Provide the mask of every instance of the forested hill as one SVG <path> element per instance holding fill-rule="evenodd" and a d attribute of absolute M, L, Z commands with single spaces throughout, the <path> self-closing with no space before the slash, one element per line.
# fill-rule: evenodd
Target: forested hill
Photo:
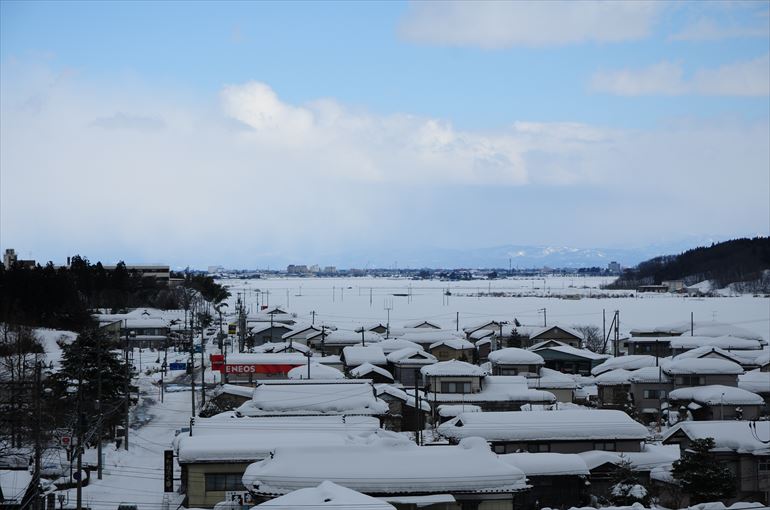
<path fill-rule="evenodd" d="M 687 286 L 705 280 L 712 280 L 716 287 L 722 288 L 731 283 L 757 281 L 763 279 L 763 271 L 770 269 L 770 237 L 754 237 L 737 239 L 688 250 L 681 254 L 656 257 L 641 263 L 637 267 L 626 270 L 622 276 L 610 286 L 614 288 L 635 288 L 640 285 L 657 284 L 667 280 L 684 280 Z"/>

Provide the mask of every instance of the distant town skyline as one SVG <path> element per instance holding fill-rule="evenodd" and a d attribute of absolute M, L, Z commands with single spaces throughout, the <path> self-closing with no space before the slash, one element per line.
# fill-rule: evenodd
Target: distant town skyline
<path fill-rule="evenodd" d="M 651 246 L 692 247 L 702 240 L 770 234 L 770 2 L 381 2 L 377 3 L 47 2 L 0 2 L 0 248 L 15 248 L 20 258 L 59 262 L 78 252 L 93 260 L 252 268 L 293 263 L 352 267 L 339 257 L 350 253 L 359 266 L 385 257 L 406 261 L 415 253 L 429 260 L 431 253 L 468 253 L 502 245 L 643 250 Z"/>

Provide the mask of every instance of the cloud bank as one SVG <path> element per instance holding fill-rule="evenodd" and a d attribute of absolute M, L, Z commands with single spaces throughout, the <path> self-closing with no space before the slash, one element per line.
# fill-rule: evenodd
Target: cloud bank
<path fill-rule="evenodd" d="M 45 67 L 33 69 L 20 65 L 7 67 L 0 89 L 0 241 L 27 256 L 60 259 L 79 252 L 104 260 L 157 261 L 204 266 L 217 263 L 249 267 L 292 262 L 335 263 L 334 253 L 396 253 L 401 247 L 461 247 L 512 244 L 606 245 L 608 240 L 639 245 L 667 236 L 706 232 L 727 233 L 767 232 L 770 210 L 767 200 L 770 134 L 766 122 L 751 123 L 733 119 L 686 121 L 646 131 L 618 130 L 572 122 L 513 121 L 499 130 L 461 130 L 447 120 L 400 113 L 377 115 L 325 98 L 303 104 L 288 103 L 268 84 L 257 81 L 223 86 L 217 97 L 192 97 L 148 85 L 98 81 L 72 73 L 56 73 Z"/>

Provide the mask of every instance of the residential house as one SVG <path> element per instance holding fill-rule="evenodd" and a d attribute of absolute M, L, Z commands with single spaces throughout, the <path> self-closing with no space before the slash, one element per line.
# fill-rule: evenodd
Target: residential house
<path fill-rule="evenodd" d="M 540 370 L 545 364 L 543 357 L 536 353 L 531 351 L 512 347 L 497 350 L 489 353 L 488 358 L 492 365 L 492 373 L 495 375 L 521 375 L 527 377 L 538 377 Z"/>
<path fill-rule="evenodd" d="M 435 322 L 427 320 L 417 320 L 411 321 L 403 324 L 402 328 L 412 328 L 433 329 L 442 329 L 441 325 Z"/>
<path fill-rule="evenodd" d="M 447 376 L 440 376 L 434 377 L 434 383 L 426 388 L 426 398 L 436 410 L 440 405 L 451 404 L 459 405 L 470 404 L 479 406 L 483 411 L 518 411 L 524 406 L 540 406 L 553 404 L 557 402 L 556 396 L 552 392 L 539 389 L 530 388 L 527 382 L 533 380 L 520 376 L 492 376 L 488 375 L 483 377 L 473 376 L 458 376 L 453 387 L 451 384 L 443 385 L 444 382 L 450 383 Z M 467 392 L 469 380 L 473 391 Z"/>
<path fill-rule="evenodd" d="M 361 331 L 357 332 L 350 330 L 343 330 L 339 329 L 328 333 L 314 336 L 308 339 L 308 344 L 313 348 L 326 354 L 337 355 L 341 355 L 344 347 L 357 345 L 364 346 L 381 342 L 384 338 L 377 333 L 369 331 Z"/>
<path fill-rule="evenodd" d="M 258 323 L 253 323 L 249 334 L 252 336 L 254 345 L 259 345 L 270 342 L 282 342 L 286 340 L 282 339 L 284 335 L 293 331 L 288 325 L 275 322 L 256 322 Z"/>
<path fill-rule="evenodd" d="M 709 357 L 703 358 L 689 357 L 691 358 L 677 358 L 668 363 L 663 364 L 663 370 L 672 380 L 675 388 L 710 385 L 737 386 L 737 376 L 745 372 L 739 364 L 723 359 L 717 359 Z"/>
<path fill-rule="evenodd" d="M 350 489 L 394 503 L 393 498 L 422 507 L 432 505 L 439 501 L 457 502 L 449 508 L 491 508 L 506 510 L 515 508 L 515 495 L 527 489 L 526 478 L 523 472 L 494 455 L 482 441 L 468 440 L 457 446 L 441 446 L 419 447 L 404 438 L 401 442 L 388 440 L 339 448 L 334 446 L 320 445 L 309 448 L 277 448 L 269 459 L 249 465 L 243 477 L 244 484 L 258 502 L 286 494 L 298 489 L 315 486 L 325 480 L 342 484 Z"/>
<path fill-rule="evenodd" d="M 673 386 L 671 379 L 665 374 L 660 366 L 643 367 L 632 371 L 628 379 L 630 383 L 629 394 L 634 407 L 643 422 L 648 423 L 657 420 L 668 406 L 667 402 L 668 394 Z"/>
<path fill-rule="evenodd" d="M 393 431 L 408 431 L 423 430 L 431 420 L 431 406 L 425 401 L 423 392 L 418 391 L 419 401 L 419 413 L 413 388 L 398 388 L 391 384 L 378 384 L 376 387 L 377 397 L 388 404 L 388 412 L 382 419 L 384 428 Z"/>
<path fill-rule="evenodd" d="M 347 371 L 349 371 L 365 363 L 367 363 L 384 368 L 387 364 L 387 360 L 383 351 L 377 344 L 364 346 L 358 345 L 344 347 L 341 357 Z"/>
<path fill-rule="evenodd" d="M 476 348 L 474 344 L 462 338 L 454 338 L 439 341 L 430 344 L 428 351 L 436 357 L 440 361 L 457 360 L 470 362 L 474 361 Z"/>
<path fill-rule="evenodd" d="M 730 421 L 687 421 L 678 423 L 664 434 L 662 440 L 663 444 L 678 444 L 683 452 L 690 447 L 694 440 L 710 438 L 714 440 L 715 446 L 712 452 L 719 464 L 727 467 L 734 473 L 736 482 L 736 494 L 732 501 L 757 501 L 766 505 L 770 504 L 768 497 L 770 493 L 770 445 L 766 442 L 770 435 L 770 421 L 757 421 L 753 422 L 728 420 Z"/>
<path fill-rule="evenodd" d="M 353 509 L 357 508 L 369 510 L 397 510 L 394 506 L 386 502 L 347 488 L 329 481 L 323 481 L 318 486 L 295 490 L 287 494 L 262 503 L 252 508 L 263 510 L 294 510 L 300 508 L 344 508 Z"/>
<path fill-rule="evenodd" d="M 589 375 L 592 369 L 606 360 L 610 356 L 606 355 L 597 354 L 585 349 L 579 349 L 555 340 L 548 340 L 532 347 L 529 349 L 538 354 L 545 360 L 545 367 L 565 373 L 574 374 Z"/>
<path fill-rule="evenodd" d="M 385 383 L 386 384 L 390 384 L 394 382 L 394 377 L 384 368 L 368 363 L 364 363 L 350 370 L 350 376 L 357 379 L 368 379 L 377 384 Z"/>
<path fill-rule="evenodd" d="M 651 355 L 631 355 L 612 357 L 607 359 L 592 369 L 590 374 L 597 376 L 610 371 L 618 369 L 635 370 L 646 367 L 657 366 L 660 361 Z"/>
<path fill-rule="evenodd" d="M 668 394 L 669 404 L 672 409 L 688 409 L 693 419 L 697 421 L 712 420 L 756 420 L 760 417 L 765 403 L 762 397 L 747 390 L 731 386 L 713 385 L 695 387 L 679 388 L 672 391 Z"/>
<path fill-rule="evenodd" d="M 647 355 L 655 357 L 664 357 L 671 356 L 672 352 L 671 347 L 671 342 L 675 337 L 632 336 L 626 340 L 628 355 Z"/>
<path fill-rule="evenodd" d="M 574 377 L 557 371 L 542 367 L 539 371 L 536 377 L 527 377 L 527 384 L 530 389 L 543 390 L 554 395 L 558 402 L 567 403 L 571 403 L 575 401 L 575 392 L 583 387 L 576 381 Z"/>
<path fill-rule="evenodd" d="M 517 502 L 517 509 L 538 510 L 546 507 L 555 508 L 564 508 L 589 505 L 591 488 L 587 483 L 590 476 L 590 472 L 584 460 L 578 454 L 544 453 L 512 453 L 500 455 L 500 459 L 520 469 L 527 477 L 528 484 L 532 486 L 530 490 L 522 495 Z"/>
<path fill-rule="evenodd" d="M 625 412 L 614 410 L 562 410 L 535 412 L 497 412 L 465 413 L 438 426 L 439 433 L 454 443 L 464 438 L 476 436 L 484 438 L 491 444 L 495 453 L 513 453 L 521 451 L 532 452 L 577 453 L 593 450 L 602 450 L 620 452 L 639 452 L 649 433 L 645 427 L 632 419 Z"/>
<path fill-rule="evenodd" d="M 388 371 L 393 374 L 395 380 L 406 386 L 412 387 L 416 385 L 424 387 L 422 375 L 419 371 L 422 367 L 436 363 L 438 360 L 431 354 L 419 348 L 404 348 L 392 352 L 386 356 L 388 363 Z"/>
<path fill-rule="evenodd" d="M 626 410 L 630 408 L 630 377 L 633 372 L 621 368 L 602 373 L 594 378 L 598 391 L 598 399 L 599 407 L 606 409 L 613 409 Z"/>
<path fill-rule="evenodd" d="M 555 325 L 546 327 L 524 326 L 515 327 L 515 332 L 521 337 L 526 338 L 526 345 L 533 346 L 543 341 L 554 340 L 577 349 L 582 348 L 583 336 L 577 331 L 564 325 Z"/>

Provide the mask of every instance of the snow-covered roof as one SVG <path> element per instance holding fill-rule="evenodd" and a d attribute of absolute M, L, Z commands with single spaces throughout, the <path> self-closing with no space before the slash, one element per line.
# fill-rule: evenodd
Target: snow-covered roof
<path fill-rule="evenodd" d="M 673 360 L 691 358 L 697 358 L 710 357 L 718 359 L 725 359 L 740 364 L 742 360 L 731 352 L 718 347 L 706 345 L 691 349 L 672 358 Z"/>
<path fill-rule="evenodd" d="M 298 508 L 327 509 L 338 509 L 342 508 L 368 510 L 395 510 L 395 507 L 386 502 L 361 493 L 326 480 L 316 487 L 310 487 L 296 490 L 258 505 L 252 508 L 275 510 L 294 510 Z"/>
<path fill-rule="evenodd" d="M 438 361 L 436 357 L 420 348 L 405 348 L 394 351 L 387 355 L 387 360 L 392 363 L 397 364 L 424 364 L 424 365 L 436 363 Z"/>
<path fill-rule="evenodd" d="M 520 334 L 529 336 L 531 340 L 543 334 L 556 328 L 560 329 L 569 334 L 581 339 L 584 337 L 581 333 L 574 329 L 564 325 L 553 325 L 551 326 L 533 328 L 529 328 L 526 326 L 516 327 L 516 331 Z"/>
<path fill-rule="evenodd" d="M 738 376 L 738 387 L 755 393 L 764 394 L 770 394 L 770 373 L 760 371 L 759 368 Z"/>
<path fill-rule="evenodd" d="M 379 365 L 384 365 L 387 361 L 385 355 L 379 345 L 365 346 L 357 345 L 344 347 L 343 354 L 346 366 L 351 367 L 359 366 L 364 363 L 369 363 Z"/>
<path fill-rule="evenodd" d="M 635 336 L 646 335 L 650 333 L 656 333 L 666 335 L 683 335 L 692 333 L 695 336 L 708 336 L 712 337 L 729 336 L 764 341 L 762 336 L 740 327 L 729 324 L 712 321 L 696 321 L 691 331 L 691 321 L 684 321 L 675 323 L 651 328 L 638 328 L 631 330 L 631 334 Z"/>
<path fill-rule="evenodd" d="M 603 373 L 618 369 L 634 370 L 646 367 L 651 367 L 656 365 L 656 357 L 649 355 L 629 355 L 623 356 L 611 357 L 591 370 L 592 375 L 597 376 Z"/>
<path fill-rule="evenodd" d="M 492 336 L 496 333 L 492 330 L 484 329 L 480 329 L 473 332 L 468 337 L 473 340 L 480 340 Z"/>
<path fill-rule="evenodd" d="M 459 338 L 453 338 L 451 339 L 441 340 L 437 342 L 430 344 L 429 349 L 433 349 L 442 346 L 446 346 L 452 349 L 459 350 L 471 350 L 475 349 L 475 345 L 467 340 Z"/>
<path fill-rule="evenodd" d="M 293 341 L 287 342 L 268 342 L 251 348 L 253 353 L 282 353 L 292 349 L 302 353 L 307 353 L 312 349 L 301 343 Z"/>
<path fill-rule="evenodd" d="M 254 434 L 264 429 L 269 430 L 342 430 L 350 432 L 374 432 L 380 428 L 380 423 L 378 418 L 370 416 L 344 416 L 340 415 L 318 416 L 304 416 L 300 419 L 292 416 L 252 417 L 238 417 L 234 413 L 230 413 L 229 417 L 224 418 L 219 415 L 207 418 L 196 417 L 193 426 L 192 436 L 228 434 Z M 178 438 L 184 437 L 181 434 Z"/>
<path fill-rule="evenodd" d="M 324 365 L 317 362 L 311 362 L 308 370 L 307 362 L 304 366 L 298 366 L 290 370 L 287 374 L 288 379 L 302 379 L 327 380 L 344 379 L 345 377 L 341 371 L 333 367 Z"/>
<path fill-rule="evenodd" d="M 384 339 L 380 334 L 371 331 L 357 332 L 350 330 L 346 330 L 338 329 L 327 334 L 324 341 L 326 346 L 343 345 L 358 345 L 363 343 L 375 343 L 380 342 Z"/>
<path fill-rule="evenodd" d="M 402 327 L 411 329 L 416 328 L 423 328 L 442 329 L 441 325 L 435 322 L 427 320 L 413 320 L 415 321 L 410 321 L 403 324 Z"/>
<path fill-rule="evenodd" d="M 514 453 L 510 454 L 504 454 L 499 456 L 501 460 L 518 468 L 528 476 L 574 476 L 579 475 L 584 476 L 590 474 L 588 467 L 582 457 L 576 454 L 546 453 Z"/>
<path fill-rule="evenodd" d="M 619 464 L 625 460 L 631 462 L 632 469 L 642 471 L 648 471 L 656 466 L 666 465 L 680 458 L 680 448 L 676 445 L 662 445 L 645 443 L 640 452 L 612 452 L 600 450 L 594 450 L 578 453 L 590 470 L 607 463 Z"/>
<path fill-rule="evenodd" d="M 225 394 L 235 395 L 236 396 L 250 398 L 253 396 L 253 392 L 254 388 L 250 386 L 246 386 L 230 384 L 223 384 L 214 390 L 214 395 Z"/>
<path fill-rule="evenodd" d="M 520 365 L 543 365 L 545 362 L 542 356 L 534 352 L 518 348 L 511 347 L 509 348 L 505 348 L 491 352 L 488 356 L 488 359 L 495 364 Z"/>
<path fill-rule="evenodd" d="M 389 338 L 379 343 L 378 345 L 383 351 L 386 355 L 398 350 L 406 348 L 413 348 L 423 350 L 423 347 L 419 344 L 408 340 L 404 340 L 400 338 Z"/>
<path fill-rule="evenodd" d="M 254 324 L 254 326 L 250 329 L 251 333 L 256 334 L 263 332 L 268 331 L 274 328 L 283 329 L 290 329 L 288 325 L 281 323 L 276 322 L 271 324 L 270 322 L 259 322 Z M 281 336 L 276 338 L 282 338 L 283 334 Z"/>
<path fill-rule="evenodd" d="M 630 378 L 633 372 L 621 368 L 619 369 L 612 370 L 603 373 L 595 377 L 595 383 L 599 386 L 609 386 L 629 384 L 630 382 Z"/>
<path fill-rule="evenodd" d="M 518 469 L 500 460 L 483 441 L 467 441 L 458 446 L 439 446 L 423 447 L 392 441 L 380 441 L 367 445 L 352 445 L 342 448 L 324 445 L 307 448 L 276 448 L 273 457 L 250 465 L 243 476 L 244 485 L 257 494 L 284 494 L 298 489 L 316 485 L 326 479 L 369 495 L 390 494 L 416 494 L 495 492 L 510 492 L 526 489 L 526 476 Z"/>
<path fill-rule="evenodd" d="M 632 383 L 666 383 L 670 382 L 670 379 L 660 367 L 651 366 L 638 369 L 633 371 L 629 377 L 629 381 Z"/>
<path fill-rule="evenodd" d="M 527 378 L 527 383 L 529 388 L 542 389 L 577 389 L 579 385 L 574 378 L 555 370 L 541 367 L 539 371 L 539 377 L 531 377 Z"/>
<path fill-rule="evenodd" d="M 490 330 L 499 330 L 501 321 L 491 320 L 486 320 L 473 323 L 467 325 L 462 328 L 465 333 L 468 334 L 481 329 Z"/>
<path fill-rule="evenodd" d="M 309 333 L 316 333 L 321 331 L 320 327 L 314 325 L 304 324 L 295 324 L 290 331 L 282 335 L 282 339 L 295 338 L 301 339 L 306 337 Z"/>
<path fill-rule="evenodd" d="M 680 422 L 666 432 L 661 438 L 665 442 L 680 431 L 686 435 L 690 440 L 698 439 L 713 438 L 715 443 L 715 450 L 730 450 L 740 453 L 747 453 L 759 455 L 770 455 L 770 445 L 764 443 L 758 439 L 770 437 L 770 421 L 738 421 L 730 420 L 728 421 L 686 421 Z M 757 438 L 752 432 L 751 426 L 755 427 Z"/>
<path fill-rule="evenodd" d="M 406 333 L 398 337 L 400 340 L 407 340 L 422 345 L 429 345 L 440 341 L 461 338 L 460 334 L 453 330 L 437 330 L 430 328 L 413 328 Z"/>
<path fill-rule="evenodd" d="M 263 429 L 254 430 L 252 434 L 236 433 L 229 429 L 225 429 L 218 434 L 205 434 L 189 436 L 182 433 L 178 438 L 176 447 L 179 463 L 206 462 L 252 462 L 266 458 L 274 448 L 289 446 L 311 446 L 322 444 L 341 448 L 350 443 L 350 432 L 343 429 L 330 429 L 320 430 L 285 428 Z M 362 432 L 357 435 L 369 436 L 374 432 Z"/>
<path fill-rule="evenodd" d="M 262 382 L 255 388 L 252 400 L 241 405 L 237 410 L 247 416 L 338 414 L 379 415 L 388 411 L 388 405 L 375 397 L 375 391 L 371 381 L 365 380 L 309 381 L 291 380 L 278 382 Z"/>
<path fill-rule="evenodd" d="M 370 363 L 364 363 L 349 371 L 351 372 L 349 374 L 355 378 L 361 378 L 374 373 L 381 375 L 393 381 L 394 378 L 390 372 L 383 368 L 373 365 Z"/>
<path fill-rule="evenodd" d="M 303 365 L 307 363 L 307 358 L 304 354 L 298 353 L 236 353 L 227 355 L 226 364 L 253 364 L 257 365 L 262 364 L 293 365 Z"/>
<path fill-rule="evenodd" d="M 642 440 L 648 436 L 648 431 L 644 426 L 633 420 L 624 412 L 613 410 L 571 410 L 565 411 L 523 412 L 518 411 L 502 412 L 465 413 L 440 425 L 437 429 L 442 436 L 455 439 L 474 436 L 479 436 L 491 441 L 536 441 L 615 440 L 619 439 Z"/>
<path fill-rule="evenodd" d="M 439 416 L 446 418 L 455 417 L 463 413 L 482 412 L 482 410 L 480 406 L 473 405 L 469 404 L 442 404 L 437 407 Z"/>
<path fill-rule="evenodd" d="M 527 378 L 520 376 L 486 376 L 482 381 L 481 391 L 474 393 L 436 393 L 430 392 L 428 397 L 431 401 L 452 403 L 463 402 L 473 403 L 494 402 L 525 402 L 542 404 L 546 403 L 550 404 L 556 402 L 556 397 L 548 391 L 529 388 Z"/>
<path fill-rule="evenodd" d="M 472 376 L 481 377 L 487 374 L 481 367 L 465 362 L 457 360 L 441 361 L 427 366 L 423 366 L 420 370 L 422 374 L 429 377 L 446 376 Z"/>
<path fill-rule="evenodd" d="M 733 336 L 688 336 L 672 337 L 670 344 L 671 348 L 676 350 L 689 349 L 693 349 L 704 346 L 712 346 L 727 349 L 757 350 L 762 349 L 762 344 L 759 340 L 742 338 Z"/>
<path fill-rule="evenodd" d="M 696 387 L 679 388 L 669 392 L 668 397 L 670 401 L 693 401 L 702 405 L 710 405 L 710 406 L 723 404 L 730 405 L 761 405 L 765 403 L 762 397 L 752 392 L 740 388 L 721 385 L 709 385 Z"/>
<path fill-rule="evenodd" d="M 9 504 L 16 503 L 20 504 L 32 479 L 32 474 L 25 470 L 0 470 L 0 492 L 5 498 L 4 502 Z"/>
<path fill-rule="evenodd" d="M 405 388 L 405 389 L 398 388 L 390 384 L 380 384 L 376 386 L 377 395 L 380 396 L 386 394 L 401 400 L 406 405 L 415 408 L 414 389 Z M 420 409 L 425 412 L 431 412 L 431 407 L 425 400 L 423 392 L 417 392 L 420 397 Z"/>
<path fill-rule="evenodd" d="M 579 349 L 557 341 L 549 340 L 544 343 L 549 343 L 554 342 L 559 345 L 547 346 L 533 346 L 529 349 L 535 352 L 546 350 L 551 350 L 591 360 L 604 360 L 611 357 L 610 355 L 606 355 L 598 354 L 586 349 Z"/>
<path fill-rule="evenodd" d="M 671 375 L 706 374 L 742 374 L 744 371 L 742 367 L 736 363 L 722 359 L 706 358 L 685 358 L 673 360 L 663 367 L 664 372 Z"/>
<path fill-rule="evenodd" d="M 765 349 L 762 354 L 759 355 L 755 360 L 755 362 L 758 366 L 763 367 L 769 364 L 770 362 L 770 350 L 766 349 Z"/>

